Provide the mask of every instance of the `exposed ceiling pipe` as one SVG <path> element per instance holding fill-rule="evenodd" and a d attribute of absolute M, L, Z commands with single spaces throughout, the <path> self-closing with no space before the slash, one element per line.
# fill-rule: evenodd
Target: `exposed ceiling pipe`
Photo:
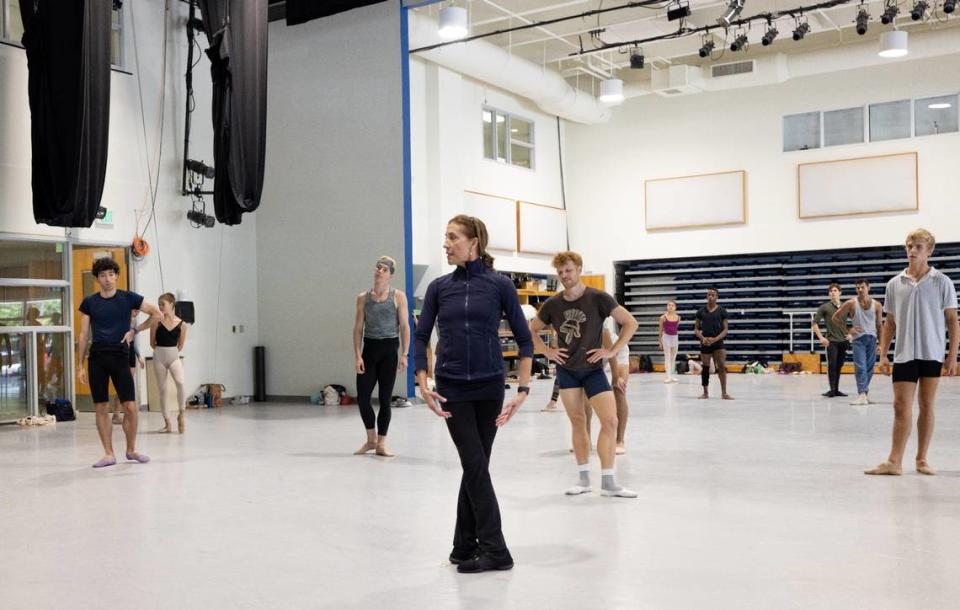
<path fill-rule="evenodd" d="M 609 120 L 612 111 L 591 95 L 574 88 L 558 73 L 511 54 L 507 50 L 485 41 L 479 40 L 466 44 L 452 45 L 418 53 L 415 55 L 470 77 L 501 88 L 531 100 L 547 113 L 575 122 L 587 124 L 603 123 Z M 428 46 L 440 42 L 435 20 L 411 10 L 409 14 L 409 44 L 411 48 Z"/>

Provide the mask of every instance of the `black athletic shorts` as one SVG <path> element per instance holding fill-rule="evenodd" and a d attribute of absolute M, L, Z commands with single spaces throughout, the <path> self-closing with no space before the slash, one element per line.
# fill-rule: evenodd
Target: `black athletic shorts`
<path fill-rule="evenodd" d="M 711 354 L 719 350 L 725 349 L 723 340 L 721 340 L 709 345 L 701 344 L 700 351 L 703 354 Z"/>
<path fill-rule="evenodd" d="M 892 382 L 904 382 L 917 383 L 920 378 L 941 378 L 942 362 L 933 360 L 914 360 L 903 363 L 893 363 Z"/>
<path fill-rule="evenodd" d="M 130 371 L 128 349 L 114 349 L 104 350 L 93 347 L 88 357 L 88 373 L 93 403 L 109 403 L 109 383 L 111 380 L 121 402 L 135 401 L 135 385 L 133 377 Z"/>

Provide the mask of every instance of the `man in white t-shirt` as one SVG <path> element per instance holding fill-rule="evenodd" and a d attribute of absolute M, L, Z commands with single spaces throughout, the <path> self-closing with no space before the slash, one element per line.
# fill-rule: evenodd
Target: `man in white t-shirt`
<path fill-rule="evenodd" d="M 869 475 L 901 475 L 903 457 L 912 427 L 912 404 L 919 385 L 918 448 L 916 458 L 916 470 L 923 475 L 937 474 L 927 461 L 927 455 L 934 428 L 934 402 L 941 375 L 952 376 L 957 375 L 957 356 L 960 339 L 957 294 L 952 280 L 927 264 L 935 245 L 934 235 L 923 229 L 918 229 L 907 235 L 906 248 L 909 264 L 906 269 L 887 283 L 883 310 L 886 314 L 880 337 L 880 370 L 889 375 L 891 368 L 887 355 L 891 339 L 896 338 L 894 363 L 892 369 L 895 415 L 892 446 L 887 460 L 864 472 Z M 949 351 L 944 339 L 949 333 Z"/>

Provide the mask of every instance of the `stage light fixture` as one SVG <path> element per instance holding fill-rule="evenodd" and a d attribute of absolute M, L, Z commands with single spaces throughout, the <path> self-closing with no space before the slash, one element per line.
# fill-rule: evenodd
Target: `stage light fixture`
<path fill-rule="evenodd" d="M 215 171 L 214 167 L 209 166 L 202 162 L 190 159 L 186 160 L 186 166 L 189 171 L 202 176 L 208 179 L 214 179 L 215 175 Z"/>
<path fill-rule="evenodd" d="M 715 43 L 712 39 L 704 43 L 699 50 L 698 53 L 701 58 L 708 58 L 713 51 L 715 47 Z"/>
<path fill-rule="evenodd" d="M 645 65 L 645 56 L 639 51 L 636 50 L 631 53 L 630 60 L 630 65 L 631 69 L 643 69 Z"/>
<path fill-rule="evenodd" d="M 946 14 L 952 14 L 955 10 L 956 4 L 956 0 L 944 0 L 943 7 L 943 12 Z"/>
<path fill-rule="evenodd" d="M 776 27 L 770 25 L 767 30 L 762 37 L 761 42 L 763 46 L 767 46 L 771 45 L 779 33 Z"/>
<path fill-rule="evenodd" d="M 739 34 L 730 45 L 730 50 L 734 52 L 745 50 L 748 45 L 748 36 L 744 33 Z"/>
<path fill-rule="evenodd" d="M 858 35 L 864 35 L 867 33 L 870 16 L 865 8 L 860 8 L 857 15 L 856 20 L 856 31 Z"/>
<path fill-rule="evenodd" d="M 803 22 L 798 25 L 793 31 L 792 36 L 793 41 L 799 41 L 803 39 L 810 31 L 810 26 L 808 22 Z"/>
<path fill-rule="evenodd" d="M 730 26 L 732 22 L 738 18 L 744 7 L 745 0 L 730 0 L 729 4 L 722 15 L 718 18 L 717 23 L 726 28 Z"/>
<path fill-rule="evenodd" d="M 881 24 L 888 25 L 894 22 L 896 18 L 900 11 L 899 8 L 895 2 L 887 2 L 883 13 L 881 17 Z"/>
<path fill-rule="evenodd" d="M 910 13 L 911 18 L 913 21 L 917 21 L 922 20 L 925 15 L 929 6 L 928 2 L 925 0 L 916 0 L 914 3 Z"/>

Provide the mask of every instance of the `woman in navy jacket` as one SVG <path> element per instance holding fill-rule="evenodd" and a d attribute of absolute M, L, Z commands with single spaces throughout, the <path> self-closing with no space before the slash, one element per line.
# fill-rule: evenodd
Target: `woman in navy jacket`
<path fill-rule="evenodd" d="M 511 280 L 493 270 L 493 257 L 486 253 L 488 235 L 483 221 L 460 214 L 449 221 L 446 230 L 444 245 L 448 264 L 457 265 L 453 272 L 435 279 L 428 287 L 415 333 L 415 371 L 421 394 L 430 409 L 445 420 L 452 439 L 457 448 L 463 470 L 460 488 L 451 563 L 458 564 L 458 572 L 480 572 L 488 570 L 508 570 L 514 565 L 502 533 L 500 512 L 488 468 L 493 442 L 498 427 L 506 424 L 527 397 L 534 343 Z M 519 348 L 519 387 L 517 393 L 504 404 L 504 367 L 499 338 L 500 319 L 506 315 Z M 426 351 L 435 323 L 439 337 L 434 371 L 436 391 L 428 390 Z"/>

